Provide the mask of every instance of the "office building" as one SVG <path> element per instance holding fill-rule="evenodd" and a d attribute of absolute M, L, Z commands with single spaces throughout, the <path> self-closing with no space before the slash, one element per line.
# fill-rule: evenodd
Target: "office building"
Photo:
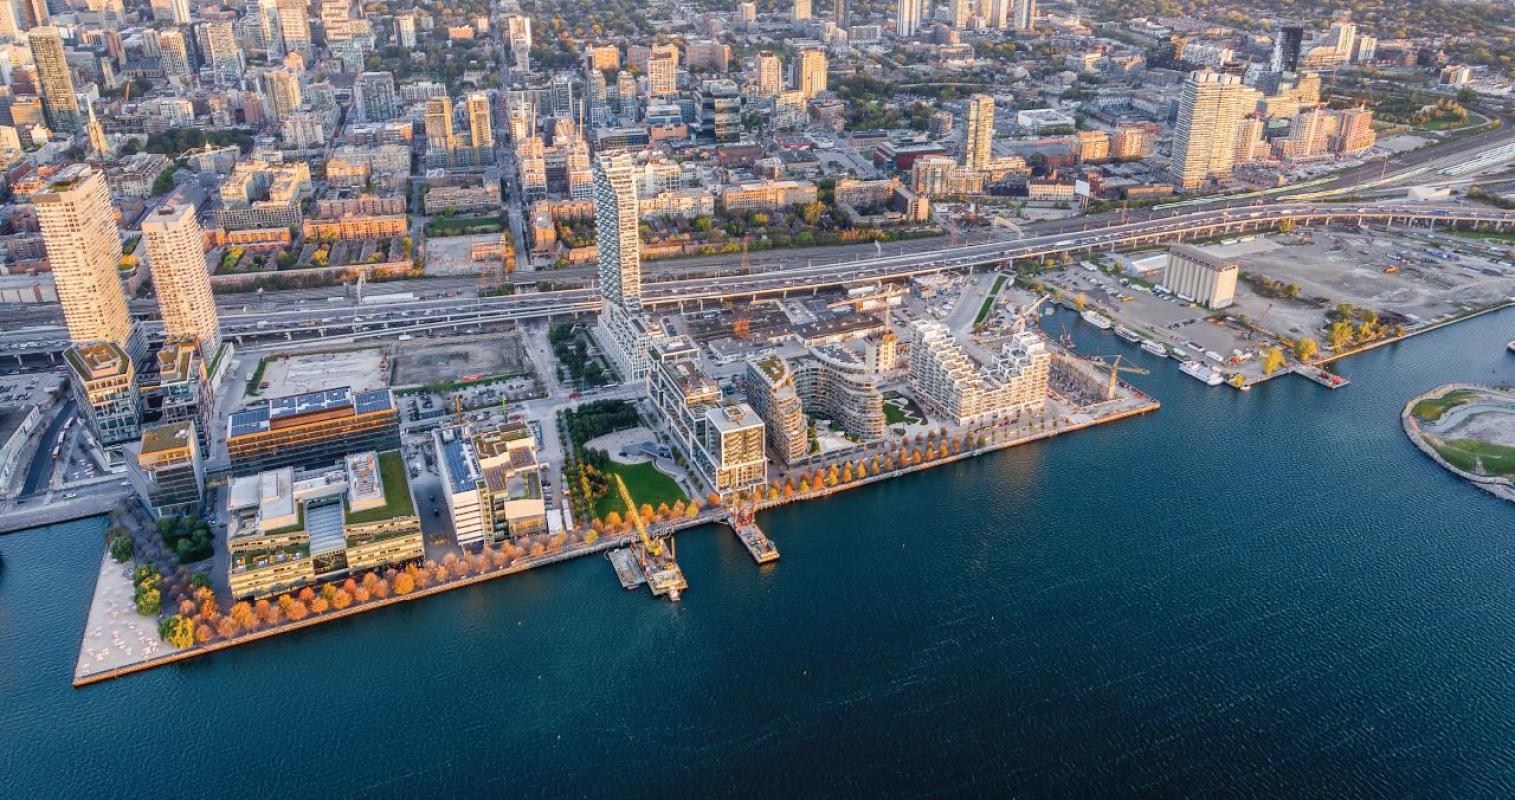
<path fill-rule="evenodd" d="M 742 377 L 742 388 L 748 403 L 763 420 L 773 456 L 783 464 L 793 464 L 805 458 L 810 452 L 808 425 L 803 404 L 795 387 L 795 380 L 787 362 L 775 353 L 748 362 Z"/>
<path fill-rule="evenodd" d="M 1175 245 L 1169 248 L 1167 268 L 1162 281 L 1166 287 L 1180 297 L 1197 302 L 1213 310 L 1224 308 L 1233 303 L 1239 268 L 1235 260 L 1212 255 L 1199 248 L 1188 245 Z"/>
<path fill-rule="evenodd" d="M 138 438 L 141 424 L 141 410 L 136 369 L 126 351 L 112 341 L 102 341 L 84 344 L 76 344 L 65 352 L 65 361 L 70 370 L 71 386 L 77 404 L 91 432 L 102 446 L 113 446 Z"/>
<path fill-rule="evenodd" d="M 974 94 L 969 98 L 964 131 L 964 140 L 962 163 L 965 168 L 982 170 L 987 166 L 992 158 L 992 144 L 994 133 L 994 123 L 995 105 L 993 97 L 986 94 Z"/>
<path fill-rule="evenodd" d="M 43 103 L 43 107 L 48 125 L 57 130 L 68 132 L 80 130 L 82 126 L 82 114 L 71 76 L 71 69 L 66 56 L 59 30 L 55 27 L 44 26 L 31 29 L 27 35 L 37 75 L 38 87 Z"/>
<path fill-rule="evenodd" d="M 992 363 L 979 366 L 955 340 L 949 329 L 938 321 L 919 320 L 911 324 L 913 338 L 908 379 L 914 398 L 931 414 L 957 426 L 977 425 L 1026 413 L 1039 413 L 1045 408 L 1050 360 L 1045 344 L 1033 332 L 1023 331 L 1012 336 Z"/>
<path fill-rule="evenodd" d="M 747 404 L 723 399 L 720 387 L 701 366 L 697 347 L 685 336 L 660 336 L 651 340 L 647 381 L 648 395 L 666 426 L 674 445 L 681 451 L 692 472 L 711 490 L 723 496 L 757 487 L 766 482 L 765 426 L 761 417 Z"/>
<path fill-rule="evenodd" d="M 404 458 L 398 450 L 380 452 L 366 451 L 349 454 L 337 465 L 302 473 L 288 466 L 232 480 L 228 490 L 228 578 L 233 598 L 246 599 L 293 591 L 317 581 L 328 582 L 348 575 L 421 561 L 425 556 L 421 528 L 411 496 Z"/>
<path fill-rule="evenodd" d="M 143 428 L 140 442 L 128 444 L 125 449 L 128 478 L 143 505 L 154 518 L 198 515 L 203 510 L 204 494 L 204 475 L 200 445 L 194 422 L 186 420 Z"/>
<path fill-rule="evenodd" d="M 795 86 L 807 101 L 828 90 L 828 62 L 826 54 L 820 49 L 811 48 L 802 50 L 795 62 Z"/>
<path fill-rule="evenodd" d="M 244 475 L 284 466 L 315 467 L 332 464 L 348 453 L 361 450 L 387 450 L 399 447 L 398 416 L 390 390 L 384 389 L 355 393 L 345 387 L 273 399 L 231 413 L 227 429 L 227 443 L 233 474 Z"/>
<path fill-rule="evenodd" d="M 1259 94 L 1253 89 L 1243 84 L 1240 76 L 1206 70 L 1192 72 L 1184 84 L 1172 147 L 1171 175 L 1178 188 L 1188 190 L 1202 188 L 1210 178 L 1228 177 L 1232 170 L 1239 123 L 1255 108 Z"/>
<path fill-rule="evenodd" d="M 413 48 L 417 45 L 417 35 L 416 18 L 413 13 L 396 14 L 394 19 L 396 40 L 400 47 Z"/>
<path fill-rule="evenodd" d="M 465 547 L 497 543 L 547 531 L 546 507 L 542 492 L 540 466 L 537 460 L 533 434 L 524 423 L 510 423 L 498 428 L 474 433 L 466 428 L 452 428 L 435 431 L 433 437 L 441 472 L 442 486 L 458 544 Z"/>
<path fill-rule="evenodd" d="M 161 424 L 193 420 L 202 453 L 209 453 L 211 445 L 210 436 L 216 422 L 216 406 L 217 390 L 229 367 L 231 346 L 227 344 L 209 359 L 202 358 L 196 343 L 190 340 L 177 339 L 168 341 L 156 352 L 157 370 L 154 380 L 139 380 L 143 422 Z"/>
<path fill-rule="evenodd" d="M 73 164 L 59 171 L 45 189 L 31 195 L 70 339 L 76 344 L 110 342 L 135 359 L 145 354 L 145 341 L 129 314 L 117 267 L 122 252 L 120 238 L 106 180 L 96 168 L 85 164 Z"/>
<path fill-rule="evenodd" d="M 211 289 L 205 255 L 203 232 L 192 204 L 162 204 L 140 223 L 167 340 L 194 341 L 206 362 L 214 358 L 221 343 L 218 315 Z"/>
<path fill-rule="evenodd" d="M 399 115 L 399 107 L 392 72 L 364 72 L 357 77 L 354 88 L 357 116 L 359 122 L 378 122 L 393 119 Z"/>

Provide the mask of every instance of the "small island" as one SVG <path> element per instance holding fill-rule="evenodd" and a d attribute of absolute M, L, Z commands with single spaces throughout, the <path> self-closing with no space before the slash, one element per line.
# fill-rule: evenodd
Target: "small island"
<path fill-rule="evenodd" d="M 1425 453 L 1450 471 L 1499 497 L 1515 502 L 1515 388 L 1451 383 L 1409 400 L 1401 414 L 1406 434 Z"/>

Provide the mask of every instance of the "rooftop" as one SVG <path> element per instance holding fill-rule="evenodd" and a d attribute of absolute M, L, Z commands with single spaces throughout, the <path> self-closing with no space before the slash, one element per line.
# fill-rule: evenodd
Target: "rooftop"
<path fill-rule="evenodd" d="M 185 447 L 195 439 L 194 423 L 188 419 L 147 428 L 143 431 L 141 441 L 141 453 L 147 455 Z"/>
<path fill-rule="evenodd" d="M 122 375 L 129 371 L 131 364 L 124 351 L 113 342 L 97 342 L 89 344 L 76 345 L 65 352 L 66 359 L 77 374 L 86 379 L 95 380 Z"/>
<path fill-rule="evenodd" d="M 309 415 L 324 414 L 328 418 L 335 415 L 328 413 L 350 408 L 350 414 L 364 414 L 393 410 L 393 399 L 389 389 L 380 389 L 354 394 L 348 386 L 272 399 L 265 403 L 243 409 L 232 414 L 229 423 L 229 437 L 235 437 L 265 432 L 273 428 L 300 424 L 300 418 Z"/>
<path fill-rule="evenodd" d="M 415 512 L 410 493 L 405 463 L 399 451 L 388 451 L 378 455 L 378 467 L 382 482 L 383 504 L 357 511 L 347 510 L 345 523 L 350 526 L 382 521 L 404 516 L 413 516 Z"/>

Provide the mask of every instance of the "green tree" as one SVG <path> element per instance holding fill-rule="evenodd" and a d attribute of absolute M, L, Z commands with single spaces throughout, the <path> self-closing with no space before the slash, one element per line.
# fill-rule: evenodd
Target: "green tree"
<path fill-rule="evenodd" d="M 112 558 L 119 563 L 123 563 L 132 557 L 134 550 L 134 544 L 130 536 L 123 534 L 118 534 L 111 539 L 109 545 L 109 551 Z"/>
<path fill-rule="evenodd" d="M 191 646 L 194 642 L 195 634 L 195 626 L 191 620 L 183 616 L 176 614 L 168 617 L 160 622 L 158 630 L 162 640 L 177 648 L 183 648 Z"/>

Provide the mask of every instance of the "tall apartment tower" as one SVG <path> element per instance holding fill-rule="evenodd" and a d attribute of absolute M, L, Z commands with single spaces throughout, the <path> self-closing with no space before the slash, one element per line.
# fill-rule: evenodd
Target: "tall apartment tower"
<path fill-rule="evenodd" d="M 401 47 L 414 48 L 417 42 L 416 16 L 412 13 L 396 14 L 394 19 L 396 40 Z"/>
<path fill-rule="evenodd" d="M 812 17 L 812 0 L 793 0 L 792 20 L 796 22 L 810 20 Z"/>
<path fill-rule="evenodd" d="M 658 51 L 651 53 L 648 63 L 648 97 L 658 97 L 678 92 L 676 79 L 678 59 L 677 52 Z"/>
<path fill-rule="evenodd" d="M 1188 190 L 1202 187 L 1210 177 L 1224 177 L 1230 175 L 1234 161 L 1238 127 L 1244 117 L 1255 108 L 1258 95 L 1256 91 L 1243 84 L 1240 76 L 1204 70 L 1192 72 L 1184 85 L 1172 147 L 1171 178 L 1180 189 Z"/>
<path fill-rule="evenodd" d="M 435 97 L 427 100 L 425 108 L 424 127 L 430 149 L 451 150 L 456 148 L 456 138 L 453 125 L 453 104 L 449 97 Z"/>
<path fill-rule="evenodd" d="M 845 29 L 850 23 L 849 11 L 846 0 L 834 0 L 833 5 L 833 17 L 835 25 L 839 28 Z"/>
<path fill-rule="evenodd" d="M 117 268 L 123 250 L 107 184 L 102 173 L 87 164 L 73 164 L 63 169 L 44 190 L 31 195 L 70 338 L 76 344 L 107 342 L 118 346 L 135 360 L 145 354 L 145 342 L 130 317 Z"/>
<path fill-rule="evenodd" d="M 386 71 L 360 73 L 356 81 L 355 90 L 358 119 L 363 122 L 376 122 L 389 120 L 397 116 L 399 111 L 393 74 Z"/>
<path fill-rule="evenodd" d="M 806 49 L 801 52 L 796 62 L 796 88 L 801 91 L 803 97 L 808 100 L 827 90 L 827 77 L 828 61 L 824 51 L 817 49 Z"/>
<path fill-rule="evenodd" d="M 636 187 L 638 171 L 634 160 L 626 153 L 600 154 L 595 160 L 593 190 L 595 205 L 599 282 L 604 303 L 617 306 L 630 313 L 640 313 L 642 309 L 641 292 L 639 217 Z"/>
<path fill-rule="evenodd" d="M 303 0 L 277 0 L 276 6 L 280 33 L 286 53 L 297 53 L 308 61 L 313 57 L 311 31 L 307 7 Z"/>
<path fill-rule="evenodd" d="M 918 31 L 922 14 L 922 6 L 923 0 L 897 0 L 896 7 L 896 34 L 903 38 L 913 37 Z"/>
<path fill-rule="evenodd" d="M 210 21 L 202 25 L 206 47 L 205 54 L 206 60 L 217 82 L 226 85 L 233 85 L 237 83 L 245 67 L 245 60 L 236 36 L 234 23 L 227 21 Z"/>
<path fill-rule="evenodd" d="M 475 149 L 487 149 L 493 147 L 492 109 L 488 94 L 484 92 L 475 92 L 468 95 L 466 109 L 470 127 L 470 144 Z"/>
<path fill-rule="evenodd" d="M 765 97 L 773 97 L 782 92 L 785 88 L 784 84 L 781 59 L 773 51 L 760 51 L 756 58 L 757 85 L 759 94 Z"/>
<path fill-rule="evenodd" d="M 1274 34 L 1274 47 L 1270 66 L 1273 72 L 1297 72 L 1303 41 L 1303 27 L 1298 25 L 1279 25 Z"/>
<path fill-rule="evenodd" d="M 969 98 L 966 119 L 962 162 L 964 167 L 983 170 L 992 158 L 992 142 L 994 134 L 994 124 L 995 104 L 992 96 L 985 94 L 974 94 Z"/>
<path fill-rule="evenodd" d="M 221 343 L 219 320 L 211 288 L 205 254 L 204 235 L 192 204 L 169 204 L 158 207 L 140 223 L 167 341 L 194 341 L 205 364 L 211 362 Z"/>
<path fill-rule="evenodd" d="M 76 131 L 80 129 L 82 121 L 81 111 L 75 91 L 60 34 L 57 28 L 49 26 L 32 28 L 28 33 L 28 40 L 35 64 L 47 122 L 52 127 L 59 130 Z"/>
<path fill-rule="evenodd" d="M 1012 15 L 1012 27 L 1015 32 L 1032 32 L 1035 27 L 1034 22 L 1036 15 L 1036 0 L 1014 0 Z"/>
<path fill-rule="evenodd" d="M 178 28 L 160 32 L 159 43 L 162 52 L 161 63 L 165 76 L 181 89 L 189 87 L 192 81 L 193 67 L 187 42 L 183 33 Z"/>
<path fill-rule="evenodd" d="M 299 76 L 291 70 L 283 69 L 274 69 L 263 74 L 265 95 L 270 115 L 276 119 L 281 120 L 299 110 L 303 103 Z"/>

